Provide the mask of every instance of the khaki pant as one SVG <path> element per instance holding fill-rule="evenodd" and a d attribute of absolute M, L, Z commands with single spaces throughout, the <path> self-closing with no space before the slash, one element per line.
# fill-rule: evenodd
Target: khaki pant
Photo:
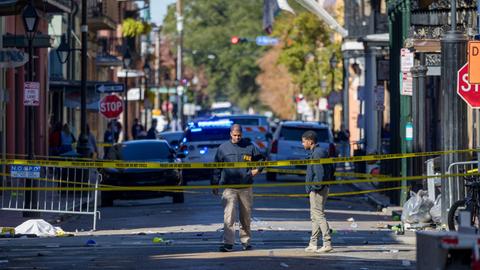
<path fill-rule="evenodd" d="M 318 239 L 321 233 L 322 234 L 323 242 L 323 246 L 331 246 L 331 239 L 329 226 L 324 214 L 326 200 L 327 200 L 329 188 L 325 186 L 321 191 L 317 192 L 313 192 L 313 191 L 309 193 L 310 203 L 310 210 L 312 225 L 312 232 L 310 241 L 310 245 L 317 246 Z"/>
<path fill-rule="evenodd" d="M 240 240 L 242 244 L 250 244 L 251 234 L 251 230 L 250 226 L 251 220 L 251 212 L 253 201 L 253 193 L 252 188 L 244 188 L 240 189 L 226 188 L 223 193 L 222 198 L 224 209 L 224 244 L 234 245 L 235 239 L 235 224 L 237 213 L 237 203 L 239 207 L 239 218 L 241 226 L 240 229 Z"/>

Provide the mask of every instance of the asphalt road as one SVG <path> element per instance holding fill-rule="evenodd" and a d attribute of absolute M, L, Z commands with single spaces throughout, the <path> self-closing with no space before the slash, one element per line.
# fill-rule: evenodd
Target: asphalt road
<path fill-rule="evenodd" d="M 235 246 L 236 251 L 229 253 L 216 252 L 221 243 L 223 216 L 220 198 L 213 195 L 207 190 L 186 194 L 185 204 L 172 204 L 170 198 L 145 200 L 115 201 L 114 207 L 101 208 L 101 218 L 98 222 L 97 231 L 91 233 L 92 220 L 90 216 L 72 216 L 55 225 L 76 235 L 72 237 L 50 238 L 0 239 L 0 269 L 243 269 L 376 269 L 415 269 L 415 248 L 413 236 L 398 237 L 389 230 L 380 228 L 388 224 L 394 225 L 389 216 L 374 209 L 363 196 L 333 197 L 327 201 L 327 217 L 334 232 L 333 237 L 334 252 L 327 254 L 310 254 L 303 251 L 308 243 L 310 228 L 308 202 L 307 198 L 273 197 L 256 197 L 254 201 L 252 251 L 241 251 L 240 245 Z M 266 193 L 289 194 L 304 194 L 304 187 L 269 187 L 255 190 L 256 194 Z M 278 182 L 303 181 L 299 176 L 281 176 Z M 348 186 L 331 186 L 331 192 L 352 191 Z M 256 182 L 266 182 L 261 175 Z M 206 182 L 194 182 L 189 185 L 206 184 Z M 94 240 L 94 245 L 85 245 L 90 240 Z M 347 220 L 353 218 L 354 222 Z"/>

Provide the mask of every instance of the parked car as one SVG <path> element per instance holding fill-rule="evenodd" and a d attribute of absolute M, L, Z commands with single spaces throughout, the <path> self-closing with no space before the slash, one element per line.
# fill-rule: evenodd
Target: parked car
<path fill-rule="evenodd" d="M 177 150 L 184 136 L 184 132 L 182 131 L 170 131 L 168 132 L 161 132 L 158 137 L 159 139 L 163 139 L 167 141 L 173 149 Z"/>
<path fill-rule="evenodd" d="M 221 119 L 217 119 L 213 120 L 202 120 L 189 123 L 178 151 L 179 152 L 185 155 L 184 162 L 213 162 L 218 148 L 222 143 L 230 139 L 230 129 L 231 123 L 229 120 Z M 183 171 L 185 181 L 198 180 L 210 180 L 213 174 L 213 170 L 209 169 L 189 169 Z"/>
<path fill-rule="evenodd" d="M 319 146 L 327 152 L 330 157 L 336 156 L 336 151 L 333 134 L 329 126 L 325 124 L 316 122 L 290 121 L 286 121 L 279 124 L 273 137 L 269 150 L 268 158 L 273 161 L 282 160 L 299 160 L 307 158 L 308 152 L 303 147 L 301 140 L 303 133 L 309 130 L 315 131 L 317 135 Z M 277 173 L 271 172 L 267 172 L 267 181 L 276 181 Z M 297 170 L 304 170 L 307 166 L 292 166 L 288 167 L 281 167 L 282 169 Z"/>
<path fill-rule="evenodd" d="M 243 137 L 248 139 L 257 146 L 261 153 L 266 156 L 268 148 L 269 142 L 269 138 L 272 134 L 269 134 L 269 124 L 266 116 L 259 115 L 237 114 L 238 115 L 220 116 L 212 118 L 214 119 L 226 119 L 230 120 L 234 124 L 240 124 L 243 129 Z"/>
<path fill-rule="evenodd" d="M 183 179 L 181 170 L 175 169 L 102 169 L 102 184 L 108 185 L 121 186 L 179 186 L 183 185 Z M 115 144 L 109 152 L 108 159 L 135 162 L 181 162 L 181 161 L 166 140 L 136 140 Z M 141 199 L 155 197 L 172 196 L 174 203 L 184 203 L 184 192 L 134 191 L 107 191 L 101 193 L 101 206 L 112 206 L 115 199 Z"/>

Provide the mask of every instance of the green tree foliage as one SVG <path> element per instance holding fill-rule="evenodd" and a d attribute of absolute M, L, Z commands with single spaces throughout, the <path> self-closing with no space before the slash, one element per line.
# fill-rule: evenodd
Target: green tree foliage
<path fill-rule="evenodd" d="M 257 60 L 265 49 L 256 45 L 254 41 L 256 36 L 263 35 L 262 26 L 262 1 L 254 0 L 233 1 L 217 0 L 186 0 L 184 4 L 184 48 L 185 65 L 189 66 L 195 70 L 201 66 L 205 67 L 208 78 L 208 85 L 206 92 L 212 100 L 229 100 L 243 108 L 257 105 L 258 101 L 257 96 L 259 87 L 254 81 L 260 71 Z M 175 41 L 177 37 L 176 28 L 175 5 L 171 5 L 164 21 L 163 34 L 169 36 L 171 41 Z M 233 45 L 229 42 L 232 36 L 236 36 L 248 38 L 249 42 Z"/>
<path fill-rule="evenodd" d="M 328 95 L 332 88 L 331 80 L 332 76 L 332 70 L 329 63 L 330 57 L 334 54 L 337 56 L 338 62 L 341 62 L 339 42 L 332 42 L 332 31 L 312 13 L 301 11 L 295 16 L 284 13 L 276 22 L 274 31 L 274 35 L 281 37 L 283 48 L 278 61 L 281 64 L 285 65 L 292 76 L 293 81 L 304 95 L 312 99 Z M 341 66 L 339 63 L 335 71 L 335 90 L 341 86 Z"/>

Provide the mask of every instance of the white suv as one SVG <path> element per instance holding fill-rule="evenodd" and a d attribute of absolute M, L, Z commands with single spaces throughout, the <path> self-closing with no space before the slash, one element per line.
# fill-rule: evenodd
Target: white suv
<path fill-rule="evenodd" d="M 325 150 L 330 157 L 336 156 L 334 140 L 332 132 L 328 125 L 316 122 L 290 121 L 286 121 L 279 124 L 269 148 L 269 160 L 275 161 L 284 160 L 297 160 L 306 159 L 308 156 L 308 152 L 302 147 L 301 138 L 304 132 L 311 130 L 316 132 L 319 146 Z M 276 181 L 277 172 L 267 172 L 267 181 Z M 289 167 L 282 167 L 278 169 L 301 170 L 305 170 L 306 166 L 293 166 Z"/>

